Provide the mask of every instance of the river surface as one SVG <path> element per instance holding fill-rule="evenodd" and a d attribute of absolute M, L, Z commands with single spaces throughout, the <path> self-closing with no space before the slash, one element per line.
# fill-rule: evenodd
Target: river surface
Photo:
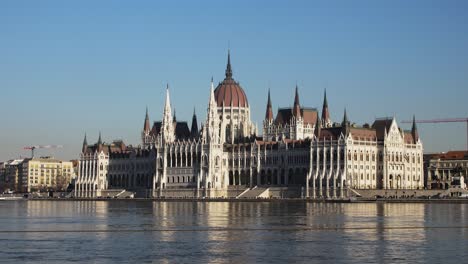
<path fill-rule="evenodd" d="M 0 262 L 9 263 L 468 263 L 468 204 L 401 204 L 367 203 L 339 204 L 295 202 L 163 202 L 141 201 L 0 201 Z"/>

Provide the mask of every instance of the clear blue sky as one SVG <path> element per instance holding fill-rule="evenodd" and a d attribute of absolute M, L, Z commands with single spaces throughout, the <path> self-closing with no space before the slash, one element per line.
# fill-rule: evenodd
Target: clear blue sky
<path fill-rule="evenodd" d="M 245 89 L 251 106 L 252 118 L 260 127 L 264 116 L 267 91 L 270 86 L 274 108 L 292 105 L 295 83 L 299 83 L 301 103 L 306 106 L 322 108 L 323 88 L 327 88 L 332 118 L 337 121 L 341 120 L 344 107 L 348 109 L 349 118 L 356 123 L 372 122 L 375 117 L 395 115 L 398 121 L 410 119 L 414 113 L 419 119 L 467 116 L 468 76 L 468 1 L 162 1 L 0 1 L 0 160 L 30 155 L 21 147 L 33 144 L 62 144 L 65 148 L 52 152 L 39 150 L 38 155 L 52 154 L 65 159 L 77 158 L 85 131 L 90 142 L 95 142 L 101 129 L 104 141 L 120 138 L 131 144 L 139 144 L 145 109 L 148 105 L 151 120 L 161 120 L 166 82 L 170 83 L 172 102 L 179 120 L 190 120 L 194 105 L 200 121 L 205 120 L 211 76 L 217 82 L 223 80 L 228 42 L 231 49 L 234 76 Z M 466 148 L 466 124 L 456 124 L 420 125 L 419 130 L 427 152 Z"/>

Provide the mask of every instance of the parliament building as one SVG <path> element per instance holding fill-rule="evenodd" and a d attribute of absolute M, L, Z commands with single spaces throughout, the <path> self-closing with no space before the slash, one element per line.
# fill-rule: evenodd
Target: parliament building
<path fill-rule="evenodd" d="M 91 198 L 111 196 L 115 197 L 130 192 L 137 197 L 158 198 L 168 197 L 175 198 L 283 198 L 340 199 L 348 197 L 358 189 L 420 189 L 424 188 L 423 163 L 423 147 L 414 121 L 410 132 L 401 129 L 394 118 L 377 119 L 371 124 L 358 125 L 351 123 L 345 110 L 340 122 L 332 122 L 325 91 L 321 114 L 317 109 L 301 105 L 297 85 L 295 90 L 293 107 L 281 108 L 274 115 L 272 99 L 268 93 L 265 116 L 262 126 L 262 135 L 258 135 L 258 128 L 251 120 L 250 105 L 245 91 L 233 77 L 229 52 L 224 80 L 215 87 L 212 79 L 208 95 L 209 99 L 204 123 L 199 128 L 195 111 L 191 123 L 177 120 L 171 106 L 169 88 L 167 88 L 162 120 L 151 123 L 147 110 L 141 135 L 142 144 L 137 147 L 127 146 L 123 141 L 103 142 L 100 135 L 97 143 L 89 145 L 85 136 L 81 152 L 77 179 L 75 185 L 75 197 Z"/>

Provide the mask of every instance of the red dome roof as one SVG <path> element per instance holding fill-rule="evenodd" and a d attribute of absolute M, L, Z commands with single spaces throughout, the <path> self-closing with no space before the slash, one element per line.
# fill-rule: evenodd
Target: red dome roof
<path fill-rule="evenodd" d="M 225 106 L 240 107 L 248 107 L 248 102 L 247 97 L 244 91 L 237 82 L 232 79 L 226 79 L 218 85 L 214 92 L 216 101 L 218 106 L 220 107 L 224 104 Z"/>
<path fill-rule="evenodd" d="M 226 71 L 226 77 L 217 87 L 214 92 L 215 97 L 218 107 L 224 106 L 241 107 L 248 107 L 248 102 L 247 97 L 244 91 L 240 85 L 232 78 L 232 71 L 230 61 L 230 53 L 228 53 L 228 61 Z"/>

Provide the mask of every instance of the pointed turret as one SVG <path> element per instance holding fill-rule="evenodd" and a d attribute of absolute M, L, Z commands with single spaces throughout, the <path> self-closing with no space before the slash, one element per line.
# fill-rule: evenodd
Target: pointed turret
<path fill-rule="evenodd" d="M 99 153 L 101 151 L 103 147 L 103 143 L 101 137 L 101 131 L 99 131 L 99 135 L 97 145 L 97 149 Z"/>
<path fill-rule="evenodd" d="M 343 133 L 346 135 L 350 134 L 349 133 L 349 131 L 350 123 L 348 119 L 347 114 L 346 107 L 344 110 L 344 114 L 342 124 L 342 129 L 344 129 Z"/>
<path fill-rule="evenodd" d="M 415 115 L 413 115 L 413 120 L 412 127 L 411 131 L 414 143 L 413 141 L 413 143 L 416 144 L 419 139 L 419 136 L 417 127 L 416 122 Z"/>
<path fill-rule="evenodd" d="M 88 144 L 87 141 L 87 136 L 85 132 L 82 148 L 82 153 L 85 153 L 87 149 Z"/>
<path fill-rule="evenodd" d="M 342 124 L 342 126 L 344 126 L 348 125 L 349 121 L 348 122 L 346 107 L 344 110 L 344 114 Z"/>
<path fill-rule="evenodd" d="M 299 99 L 298 88 L 297 84 L 296 83 L 295 96 L 293 110 L 293 115 L 297 118 L 301 116 L 301 112 Z"/>
<path fill-rule="evenodd" d="M 99 130 L 99 136 L 97 144 L 100 145 L 102 145 L 101 133 Z"/>
<path fill-rule="evenodd" d="M 265 120 L 269 122 L 271 122 L 273 119 L 273 113 L 271 100 L 270 93 L 270 88 L 268 91 L 268 100 L 267 104 Z"/>
<path fill-rule="evenodd" d="M 197 118 L 195 110 L 195 108 L 194 108 L 192 120 L 191 131 L 191 137 L 194 138 L 198 138 L 199 134 L 198 126 L 197 122 Z"/>
<path fill-rule="evenodd" d="M 176 115 L 176 110 L 174 107 L 173 121 L 173 123 L 176 123 L 177 122 Z"/>
<path fill-rule="evenodd" d="M 146 113 L 145 117 L 144 126 L 143 132 L 145 135 L 149 134 L 151 128 L 150 127 L 150 123 L 149 118 L 148 109 L 146 106 Z"/>
<path fill-rule="evenodd" d="M 219 139 L 219 119 L 217 115 L 217 104 L 215 99 L 214 90 L 214 86 L 213 81 L 211 81 L 210 92 L 210 98 L 207 112 L 206 127 L 203 132 L 204 140 L 214 143 L 218 143 Z"/>
<path fill-rule="evenodd" d="M 317 118 L 314 131 L 314 135 L 318 138 L 320 137 L 321 129 L 321 123 L 322 123 L 319 117 L 317 115 Z"/>
<path fill-rule="evenodd" d="M 227 65 L 225 75 L 226 75 L 226 79 L 232 79 L 232 71 L 230 59 L 230 51 L 228 48 L 228 54 Z"/>
<path fill-rule="evenodd" d="M 324 98 L 322 112 L 322 126 L 325 127 L 331 127 L 331 123 L 329 111 L 328 106 L 328 104 L 326 90 L 325 88 L 324 94 Z"/>
<path fill-rule="evenodd" d="M 210 96 L 209 107 L 216 107 L 217 105 L 215 98 L 214 91 L 214 87 L 213 78 L 211 79 L 210 90 Z"/>
<path fill-rule="evenodd" d="M 169 85 L 167 85 L 166 91 L 166 95 L 165 104 L 162 123 L 162 131 L 161 131 L 163 139 L 166 142 L 170 142 L 174 141 L 174 129 L 173 120 L 171 112 L 171 108 L 169 92 Z"/>

